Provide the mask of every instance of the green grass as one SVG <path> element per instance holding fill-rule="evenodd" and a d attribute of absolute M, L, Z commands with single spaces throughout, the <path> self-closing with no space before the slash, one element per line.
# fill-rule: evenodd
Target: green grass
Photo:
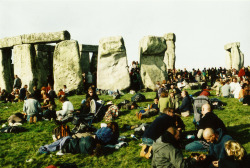
<path fill-rule="evenodd" d="M 62 156 L 56 156 L 55 152 L 51 154 L 39 154 L 38 151 L 39 147 L 43 145 L 52 143 L 52 131 L 56 126 L 53 121 L 41 121 L 34 124 L 30 124 L 26 123 L 22 126 L 29 130 L 25 132 L 16 134 L 12 133 L 0 133 L 0 167 L 29 167 L 27 168 L 36 167 L 45 167 L 52 164 L 56 165 L 64 163 L 73 163 L 79 167 L 150 167 L 151 161 L 139 157 L 139 153 L 141 148 L 139 145 L 140 141 L 131 140 L 128 146 L 100 157 L 77 154 L 76 155 L 70 154 Z M 244 106 L 235 99 L 220 98 L 223 102 L 227 102 L 227 105 L 224 110 L 216 110 L 214 111 L 223 121 L 227 127 L 230 135 L 241 143 L 249 154 L 250 151 L 250 141 L 249 143 L 250 135 L 249 133 L 250 129 L 250 114 L 249 116 L 250 106 Z M 136 110 L 122 110 L 119 117 L 116 121 L 122 129 L 123 124 L 135 125 L 144 122 L 151 122 L 158 116 L 156 116 L 139 121 L 135 116 Z M 4 125 L 9 116 L 17 112 L 22 112 L 23 103 L 17 103 L 13 104 L 9 103 L 4 104 L 0 102 L 0 123 Z M 111 96 L 99 96 L 101 100 L 107 101 L 111 100 L 116 104 L 117 104 L 125 99 L 130 100 L 132 96 L 131 94 L 127 94 L 118 99 L 113 101 Z M 81 100 L 85 98 L 85 95 L 77 95 L 69 97 L 69 99 L 73 104 L 75 109 L 79 108 Z M 142 93 L 146 96 L 147 101 L 139 103 L 139 106 L 146 107 L 147 105 L 152 103 L 155 96 L 155 92 Z M 186 131 L 190 131 L 194 130 L 194 126 L 192 123 L 193 117 L 183 118 L 186 127 Z M 121 129 L 120 133 L 120 134 L 128 137 L 129 139 L 133 131 L 126 131 Z M 57 101 L 57 110 L 61 109 L 61 104 Z M 96 127 L 99 128 L 101 122 L 92 124 Z M 34 161 L 30 163 L 26 162 L 26 160 L 32 158 Z M 183 151 L 185 156 L 191 155 L 190 153 Z M 73 126 L 71 123 L 69 125 L 72 130 Z M 195 92 L 195 90 L 191 90 L 191 94 Z"/>

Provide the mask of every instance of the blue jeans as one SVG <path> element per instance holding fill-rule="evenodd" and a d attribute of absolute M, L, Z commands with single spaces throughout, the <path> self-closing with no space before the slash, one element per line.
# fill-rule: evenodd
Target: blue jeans
<path fill-rule="evenodd" d="M 202 141 L 194 141 L 190 143 L 185 146 L 185 150 L 190 151 L 200 151 L 205 152 L 209 150 L 200 142 Z"/>
<path fill-rule="evenodd" d="M 243 97 L 239 99 L 239 102 L 243 102 L 244 97 L 243 99 Z"/>
<path fill-rule="evenodd" d="M 154 141 L 150 138 L 143 137 L 142 140 L 143 144 L 147 145 L 148 146 L 152 146 L 153 142 Z"/>

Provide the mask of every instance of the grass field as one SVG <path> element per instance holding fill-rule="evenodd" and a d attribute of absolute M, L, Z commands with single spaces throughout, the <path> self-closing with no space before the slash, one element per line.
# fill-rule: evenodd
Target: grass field
<path fill-rule="evenodd" d="M 0 168 L 4 167 L 9 168 L 13 167 L 28 168 L 34 167 L 43 168 L 51 164 L 56 165 L 65 163 L 70 164 L 76 164 L 79 168 L 82 167 L 140 167 L 145 168 L 151 166 L 151 160 L 147 160 L 139 157 L 140 147 L 141 140 L 137 141 L 131 139 L 127 147 L 122 147 L 121 149 L 99 157 L 76 154 L 77 155 L 70 154 L 59 156 L 54 155 L 56 152 L 49 154 L 39 154 L 38 151 L 39 147 L 43 145 L 52 143 L 52 131 L 57 125 L 52 121 L 41 121 L 34 124 L 26 123 L 22 125 L 28 130 L 25 132 L 16 134 L 12 133 L 0 133 Z M 223 121 L 228 129 L 230 135 L 241 143 L 249 154 L 250 152 L 250 133 L 249 135 L 250 127 L 250 106 L 244 106 L 235 99 L 231 98 L 228 99 L 224 98 L 219 99 L 227 103 L 224 110 L 216 110 L 214 111 Z M 118 122 L 120 128 L 125 124 L 133 125 L 148 122 L 152 122 L 157 116 L 139 121 L 135 116 L 136 110 L 122 110 L 118 119 L 114 121 Z M 0 103 L 0 123 L 1 125 L 5 123 L 9 116 L 17 112 L 22 112 L 23 103 Z M 147 97 L 145 102 L 137 103 L 141 106 L 145 108 L 148 104 L 152 103 L 155 96 L 154 92 L 142 93 Z M 81 100 L 86 97 L 84 95 L 77 95 L 69 97 L 69 99 L 73 104 L 75 109 L 79 108 Z M 194 126 L 192 123 L 193 117 L 183 118 L 186 127 L 186 131 L 190 131 L 194 130 Z M 125 99 L 130 100 L 132 96 L 131 94 L 127 94 L 118 99 L 112 101 L 117 104 Z M 128 139 L 133 132 L 120 129 L 120 134 L 128 137 Z M 112 100 L 112 97 L 108 96 L 99 96 L 99 98 L 105 101 Z M 102 122 L 92 124 L 99 129 L 101 123 L 105 121 L 100 121 Z M 61 104 L 57 101 L 57 110 L 61 109 Z M 183 151 L 185 156 L 188 156 L 190 153 Z M 33 159 L 33 162 L 26 162 L 27 159 Z M 73 124 L 69 123 L 70 128 L 73 128 Z M 195 90 L 191 90 L 191 94 L 195 92 Z"/>

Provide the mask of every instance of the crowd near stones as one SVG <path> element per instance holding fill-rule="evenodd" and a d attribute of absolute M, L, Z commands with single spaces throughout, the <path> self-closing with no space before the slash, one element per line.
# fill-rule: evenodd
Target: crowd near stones
<path fill-rule="evenodd" d="M 17 114 L 9 118 L 10 125 L 21 122 L 17 117 L 24 115 L 29 123 L 35 123 L 39 121 L 54 120 L 66 132 L 55 134 L 54 143 L 40 147 L 39 153 L 47 153 L 56 151 L 55 146 L 60 149 L 57 154 L 62 155 L 66 153 L 98 154 L 99 148 L 103 146 L 118 149 L 126 145 L 124 138 L 119 136 L 119 125 L 114 121 L 119 114 L 119 108 L 134 109 L 139 108 L 134 116 L 140 120 L 158 115 L 152 123 L 133 126 L 128 126 L 130 130 L 141 131 L 142 145 L 140 156 L 152 160 L 152 167 L 237 167 L 243 168 L 246 164 L 246 152 L 242 146 L 230 136 L 222 120 L 213 113 L 213 108 L 220 108 L 227 103 L 219 101 L 220 97 L 229 98 L 234 98 L 244 105 L 250 105 L 250 67 L 244 67 L 244 54 L 239 50 L 240 42 L 225 44 L 227 68 L 208 67 L 203 69 L 181 70 L 175 68 L 175 45 L 176 37 L 174 33 L 167 33 L 163 37 L 149 36 L 143 37 L 139 43 L 140 61 L 133 61 L 131 67 L 128 66 L 125 43 L 121 36 L 110 37 L 101 39 L 98 46 L 79 44 L 77 40 L 72 40 L 68 31 L 27 34 L 0 40 L 0 101 L 5 102 L 24 102 L 22 114 Z M 198 140 L 184 145 L 185 133 L 185 125 L 181 117 L 189 117 L 195 112 L 194 122 Z M 129 92 L 134 95 L 130 101 L 125 101 L 117 105 L 112 102 L 105 103 L 97 95 L 104 94 L 112 95 L 114 99 L 124 92 Z M 138 107 L 137 102 L 146 100 L 144 96 L 137 91 L 143 92 L 148 91 L 155 91 L 155 97 L 152 103 L 146 108 Z M 67 97 L 73 94 L 86 94 L 86 99 L 82 100 L 80 109 L 75 109 Z M 209 153 L 207 155 L 195 153 L 189 159 L 184 159 L 181 149 L 194 152 L 200 151 Z M 110 122 L 97 130 L 91 127 L 91 123 L 103 120 Z M 72 131 L 75 137 L 68 134 L 66 124 L 71 121 L 76 126 Z M 55 98 L 62 102 L 62 110 L 55 111 L 56 107 Z M 89 130 L 90 134 L 78 137 L 79 130 Z M 188 94 L 187 89 L 201 89 L 192 95 Z M 209 99 L 211 89 L 216 91 L 216 98 Z M 196 100 L 201 100 L 197 105 Z M 56 43 L 54 46 L 48 43 Z M 134 135 L 130 137 L 137 139 Z M 88 121 L 87 125 L 84 121 Z"/>

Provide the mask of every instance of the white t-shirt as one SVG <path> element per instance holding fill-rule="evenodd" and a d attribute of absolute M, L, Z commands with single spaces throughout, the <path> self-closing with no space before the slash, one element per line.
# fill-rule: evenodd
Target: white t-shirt
<path fill-rule="evenodd" d="M 58 111 L 58 114 L 61 114 L 63 116 L 69 113 L 74 111 L 74 109 L 73 105 L 70 101 L 66 101 L 63 103 L 62 110 Z"/>

